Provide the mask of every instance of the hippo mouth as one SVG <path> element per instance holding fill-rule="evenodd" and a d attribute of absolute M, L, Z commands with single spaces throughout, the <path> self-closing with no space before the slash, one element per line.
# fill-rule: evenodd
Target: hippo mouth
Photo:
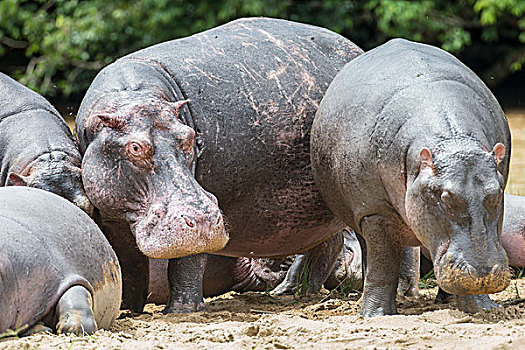
<path fill-rule="evenodd" d="M 434 261 L 434 269 L 438 285 L 447 292 L 452 294 L 463 295 L 489 294 L 499 292 L 507 288 L 510 283 L 510 273 L 506 260 L 500 263 L 496 263 L 491 266 L 484 266 L 478 270 L 473 266 L 462 256 L 461 252 L 452 252 L 449 248 L 449 241 L 440 245 L 436 253 Z"/>
<path fill-rule="evenodd" d="M 222 214 L 218 211 L 213 214 L 197 217 L 183 214 L 162 216 L 159 212 L 154 211 L 132 223 L 131 228 L 135 236 L 137 245 L 141 252 L 150 258 L 163 259 L 168 259 L 181 257 L 194 254 L 215 252 L 224 248 L 229 239 L 228 233 L 225 229 Z M 214 218 L 209 220 L 208 217 Z"/>

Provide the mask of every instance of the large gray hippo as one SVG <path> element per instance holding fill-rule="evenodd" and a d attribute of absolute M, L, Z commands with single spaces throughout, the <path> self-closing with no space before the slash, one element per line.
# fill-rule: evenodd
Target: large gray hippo
<path fill-rule="evenodd" d="M 402 251 L 405 246 L 424 246 L 430 251 L 438 283 L 444 290 L 462 296 L 461 307 L 468 310 L 493 307 L 494 303 L 487 297 L 471 295 L 502 291 L 509 283 L 510 276 L 507 257 L 499 241 L 503 216 L 503 192 L 507 180 L 510 150 L 510 131 L 504 114 L 494 96 L 476 75 L 453 56 L 435 47 L 396 39 L 366 53 L 347 64 L 333 80 L 323 99 L 312 127 L 311 141 L 313 173 L 328 207 L 350 227 L 363 235 L 367 244 L 367 268 L 361 314 L 368 317 L 396 313 L 395 301 Z"/>
<path fill-rule="evenodd" d="M 86 196 L 83 188 L 80 168 L 81 164 L 81 156 L 77 146 L 67 125 L 58 112 L 46 99 L 4 74 L 0 73 L 0 186 L 17 185 L 35 187 L 55 193 L 69 200 L 91 214 L 92 206 Z"/>
<path fill-rule="evenodd" d="M 60 333 L 90 334 L 101 328 L 108 328 L 118 315 L 121 298 L 121 277 L 119 264 L 116 255 L 97 225 L 81 210 L 66 200 L 50 192 L 24 187 L 5 187 L 0 190 L 0 334 L 8 330 L 26 331 L 39 322 Z"/>
<path fill-rule="evenodd" d="M 122 263 L 124 287 L 124 305 L 138 311 L 142 310 L 148 287 L 148 257 L 171 259 L 169 266 L 170 296 L 165 312 L 203 310 L 202 279 L 206 257 L 197 253 L 220 251 L 221 256 L 282 257 L 303 251 L 318 245 L 345 227 L 326 207 L 311 175 L 309 138 L 311 124 L 319 103 L 332 78 L 346 63 L 361 53 L 361 49 L 345 38 L 325 29 L 278 19 L 250 18 L 238 20 L 192 36 L 156 45 L 121 58 L 101 71 L 90 86 L 80 106 L 75 129 L 83 157 L 83 181 L 89 199 L 100 209 L 105 232 Z"/>

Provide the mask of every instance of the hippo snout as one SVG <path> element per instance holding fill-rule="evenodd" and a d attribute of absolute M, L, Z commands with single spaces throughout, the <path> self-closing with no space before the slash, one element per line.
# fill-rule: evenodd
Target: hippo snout
<path fill-rule="evenodd" d="M 442 289 L 450 293 L 460 295 L 483 294 L 489 294 L 499 292 L 505 289 L 510 283 L 510 277 L 511 275 L 508 264 L 508 260 L 504 252 L 498 256 L 494 256 L 484 259 L 480 257 L 473 259 L 466 259 L 458 253 L 449 252 L 444 255 L 436 269 L 436 275 L 438 283 Z"/>
<path fill-rule="evenodd" d="M 145 217 L 141 218 L 132 226 L 134 230 L 138 247 L 147 256 L 153 258 L 167 259 L 200 253 L 217 251 L 224 248 L 228 240 L 228 235 L 225 229 L 222 215 L 218 207 L 212 201 L 210 205 L 190 206 L 183 206 L 172 204 L 165 206 L 161 204 L 151 207 Z"/>

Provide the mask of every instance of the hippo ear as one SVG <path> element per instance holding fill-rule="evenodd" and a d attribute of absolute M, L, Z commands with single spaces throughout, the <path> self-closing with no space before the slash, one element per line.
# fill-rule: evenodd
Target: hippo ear
<path fill-rule="evenodd" d="M 124 127 L 124 120 L 121 118 L 117 116 L 110 114 L 98 114 L 94 116 L 99 120 L 96 121 L 99 121 L 106 126 L 113 129 L 123 129 Z"/>
<path fill-rule="evenodd" d="M 188 99 L 184 100 L 183 100 L 175 102 L 170 103 L 175 110 L 176 116 L 179 116 L 180 112 L 180 111 L 183 107 L 185 105 L 191 101 Z"/>
<path fill-rule="evenodd" d="M 29 179 L 29 178 L 13 172 L 9 174 L 7 183 L 8 187 L 9 185 L 18 186 L 27 186 Z"/>
<path fill-rule="evenodd" d="M 431 152 L 429 148 L 424 147 L 421 151 L 420 154 L 420 170 L 422 170 L 426 167 L 430 167 L 432 170 L 434 169 L 432 156 Z"/>
<path fill-rule="evenodd" d="M 501 143 L 497 143 L 494 147 L 492 151 L 496 158 L 497 164 L 498 166 L 505 157 L 505 146 Z"/>

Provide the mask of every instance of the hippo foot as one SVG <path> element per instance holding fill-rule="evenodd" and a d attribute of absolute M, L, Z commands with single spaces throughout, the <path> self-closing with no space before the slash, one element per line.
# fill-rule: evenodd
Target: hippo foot
<path fill-rule="evenodd" d="M 378 316 L 391 315 L 397 314 L 395 287 L 387 288 L 376 288 L 379 289 L 383 289 L 375 293 L 367 293 L 366 290 L 372 290 L 366 287 L 362 297 L 362 307 L 359 314 L 364 317 L 367 318 Z"/>
<path fill-rule="evenodd" d="M 365 318 L 369 318 L 378 316 L 393 315 L 397 314 L 397 310 L 396 308 L 395 301 L 393 305 L 386 305 L 378 307 L 373 307 L 369 306 L 365 307 L 365 305 L 363 305 L 359 313 L 359 314 Z"/>
<path fill-rule="evenodd" d="M 287 281 L 285 280 L 276 287 L 270 292 L 270 295 L 276 296 L 285 295 L 291 295 L 295 294 L 296 288 L 288 283 L 286 283 Z"/>
<path fill-rule="evenodd" d="M 410 281 L 400 279 L 399 282 L 397 289 L 397 294 L 403 296 L 410 296 L 414 297 L 419 296 L 419 290 L 418 286 Z"/>
<path fill-rule="evenodd" d="M 82 286 L 77 285 L 72 287 L 66 291 L 60 299 L 57 305 L 57 312 L 59 319 L 56 326 L 57 334 L 73 333 L 79 336 L 82 336 L 86 334 L 92 334 L 98 330 L 94 317 L 93 312 L 91 307 L 92 303 L 92 298 L 87 289 Z"/>
<path fill-rule="evenodd" d="M 476 313 L 485 310 L 489 310 L 500 307 L 502 306 L 491 300 L 487 294 L 482 294 L 480 295 L 470 295 L 456 296 L 457 305 L 459 310 L 466 313 Z"/>
<path fill-rule="evenodd" d="M 197 304 L 175 303 L 168 303 L 164 309 L 162 311 L 163 314 L 178 313 L 184 313 L 203 312 L 207 311 L 206 307 L 204 303 L 205 302 L 202 302 Z"/>
<path fill-rule="evenodd" d="M 440 288 L 439 287 L 438 292 L 434 301 L 435 304 L 449 303 L 454 301 L 455 300 L 456 300 L 455 295 L 446 292 L 442 289 Z"/>
<path fill-rule="evenodd" d="M 50 327 L 46 326 L 43 322 L 39 322 L 20 335 L 24 337 L 40 333 L 48 332 L 49 333 L 53 333 L 53 331 Z"/>

